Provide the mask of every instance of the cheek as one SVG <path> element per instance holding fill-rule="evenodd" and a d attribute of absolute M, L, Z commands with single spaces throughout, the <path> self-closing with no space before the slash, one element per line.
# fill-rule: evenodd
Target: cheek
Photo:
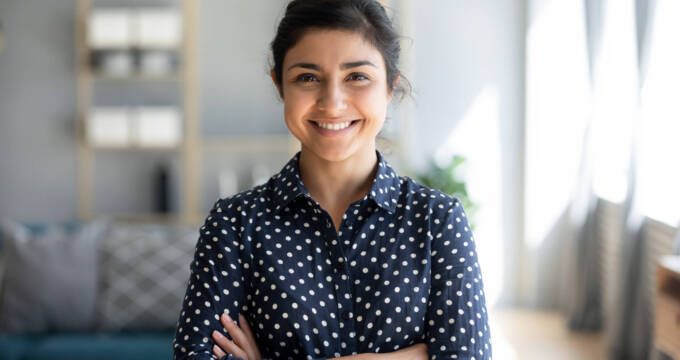
<path fill-rule="evenodd" d="M 314 97 L 309 93 L 302 92 L 296 91 L 289 91 L 286 95 L 284 99 L 284 111 L 287 121 L 294 121 L 303 116 L 314 103 Z"/>
<path fill-rule="evenodd" d="M 386 113 L 387 98 L 386 95 L 376 89 L 372 89 L 371 91 L 367 91 L 359 94 L 355 98 L 355 103 L 358 109 L 362 112 L 364 116 L 370 118 L 376 122 L 380 122 L 384 121 Z"/>

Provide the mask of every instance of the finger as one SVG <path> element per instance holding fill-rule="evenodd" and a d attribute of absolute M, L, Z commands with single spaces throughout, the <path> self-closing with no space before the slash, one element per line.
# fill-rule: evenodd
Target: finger
<path fill-rule="evenodd" d="M 247 320 L 243 314 L 239 314 L 239 320 L 240 324 L 243 331 L 249 339 L 251 345 L 251 349 L 256 353 L 251 355 L 256 359 L 261 359 L 261 355 L 257 346 L 257 342 L 256 341 L 253 333 L 249 325 Z"/>
<path fill-rule="evenodd" d="M 429 355 L 427 345 L 424 343 L 420 343 L 416 345 L 416 348 L 418 352 L 418 356 L 415 358 L 422 360 L 428 360 L 430 356 Z"/>
<path fill-rule="evenodd" d="M 238 345 L 241 349 L 249 349 L 249 341 L 247 337 L 244 332 L 240 329 L 239 325 L 230 318 L 228 314 L 223 314 L 220 319 L 224 327 L 228 332 L 231 337 L 234 341 L 234 343 Z"/>
<path fill-rule="evenodd" d="M 255 341 L 254 336 L 248 323 L 247 320 L 243 314 L 239 314 L 239 323 L 242 330 L 249 340 L 250 340 L 254 343 Z"/>
<path fill-rule="evenodd" d="M 219 346 L 215 345 L 214 345 L 212 349 L 214 355 L 219 359 L 223 358 L 222 357 L 227 355 Z"/>
<path fill-rule="evenodd" d="M 240 347 L 223 335 L 218 331 L 213 331 L 212 336 L 215 341 L 220 348 L 226 353 L 230 353 L 237 357 L 242 357 L 243 359 L 247 359 L 246 354 Z"/>

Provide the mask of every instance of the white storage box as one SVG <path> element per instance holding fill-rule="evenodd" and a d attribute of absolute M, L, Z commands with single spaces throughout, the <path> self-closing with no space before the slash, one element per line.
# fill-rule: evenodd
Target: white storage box
<path fill-rule="evenodd" d="M 114 9 L 95 9 L 91 12 L 88 20 L 87 41 L 90 47 L 96 49 L 119 48 L 128 48 L 131 44 L 133 27 L 132 20 L 132 12 L 125 8 L 118 8 Z"/>
<path fill-rule="evenodd" d="M 126 146 L 130 144 L 130 135 L 131 121 L 128 108 L 123 107 L 100 107 L 93 108 L 88 117 L 86 126 L 87 138 L 90 143 L 94 146 L 112 146 L 117 147 L 122 146 Z"/>
<path fill-rule="evenodd" d="M 136 44 L 143 48 L 175 48 L 180 45 L 182 37 L 182 30 L 181 17 L 178 11 L 170 8 L 143 8 L 138 10 L 136 20 Z"/>
<path fill-rule="evenodd" d="M 135 117 L 136 123 L 135 142 L 140 146 L 158 147 L 159 146 L 175 146 L 179 145 L 182 139 L 182 130 L 181 125 L 182 121 L 179 109 L 172 107 L 141 107 L 136 110 Z"/>

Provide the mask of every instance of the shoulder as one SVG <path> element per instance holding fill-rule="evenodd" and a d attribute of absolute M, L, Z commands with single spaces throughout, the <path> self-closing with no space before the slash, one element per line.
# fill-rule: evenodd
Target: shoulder
<path fill-rule="evenodd" d="M 236 214 L 243 211 L 248 208 L 255 207 L 259 203 L 264 203 L 268 196 L 267 189 L 269 184 L 266 183 L 255 186 L 249 189 L 218 199 L 212 208 L 220 208 L 224 211 L 227 211 L 232 214 Z"/>
<path fill-rule="evenodd" d="M 406 214 L 410 213 L 415 217 L 420 217 L 420 223 L 424 226 L 432 240 L 440 238 L 459 238 L 459 233 L 464 233 L 469 231 L 467 217 L 460 200 L 455 196 L 446 193 L 438 189 L 432 188 L 418 182 L 406 176 L 402 176 L 402 192 L 407 194 L 402 197 L 401 206 L 405 207 Z"/>
<path fill-rule="evenodd" d="M 430 214 L 436 215 L 440 215 L 457 211 L 456 207 L 462 209 L 460 200 L 456 197 L 437 189 L 426 186 L 407 176 L 399 176 L 400 180 L 404 202 L 409 205 L 415 205 L 426 206 L 429 210 Z"/>
<path fill-rule="evenodd" d="M 258 185 L 246 190 L 224 197 L 218 199 L 213 205 L 207 220 L 213 219 L 217 217 L 216 221 L 223 221 L 232 226 L 240 226 L 246 223 L 242 220 L 248 217 L 250 212 L 263 208 L 267 202 L 267 183 Z"/>

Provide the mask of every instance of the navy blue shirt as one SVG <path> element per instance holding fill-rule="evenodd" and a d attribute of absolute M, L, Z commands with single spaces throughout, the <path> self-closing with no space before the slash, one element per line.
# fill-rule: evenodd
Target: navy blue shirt
<path fill-rule="evenodd" d="M 300 151 L 268 182 L 216 202 L 200 230 L 189 281 L 173 343 L 175 359 L 216 359 L 211 353 L 214 342 L 211 336 L 213 330 L 225 331 L 219 320 L 219 314 L 228 313 L 234 320 L 243 312 L 253 332 L 263 357 L 277 359 L 306 359 L 329 358 L 369 352 L 392 352 L 417 343 L 426 343 L 431 359 L 491 359 L 492 351 L 483 283 L 474 239 L 463 208 L 458 199 L 397 174 L 377 149 L 379 166 L 369 191 L 362 199 L 351 203 L 337 232 L 329 214 L 310 195 L 301 179 L 298 166 Z"/>

